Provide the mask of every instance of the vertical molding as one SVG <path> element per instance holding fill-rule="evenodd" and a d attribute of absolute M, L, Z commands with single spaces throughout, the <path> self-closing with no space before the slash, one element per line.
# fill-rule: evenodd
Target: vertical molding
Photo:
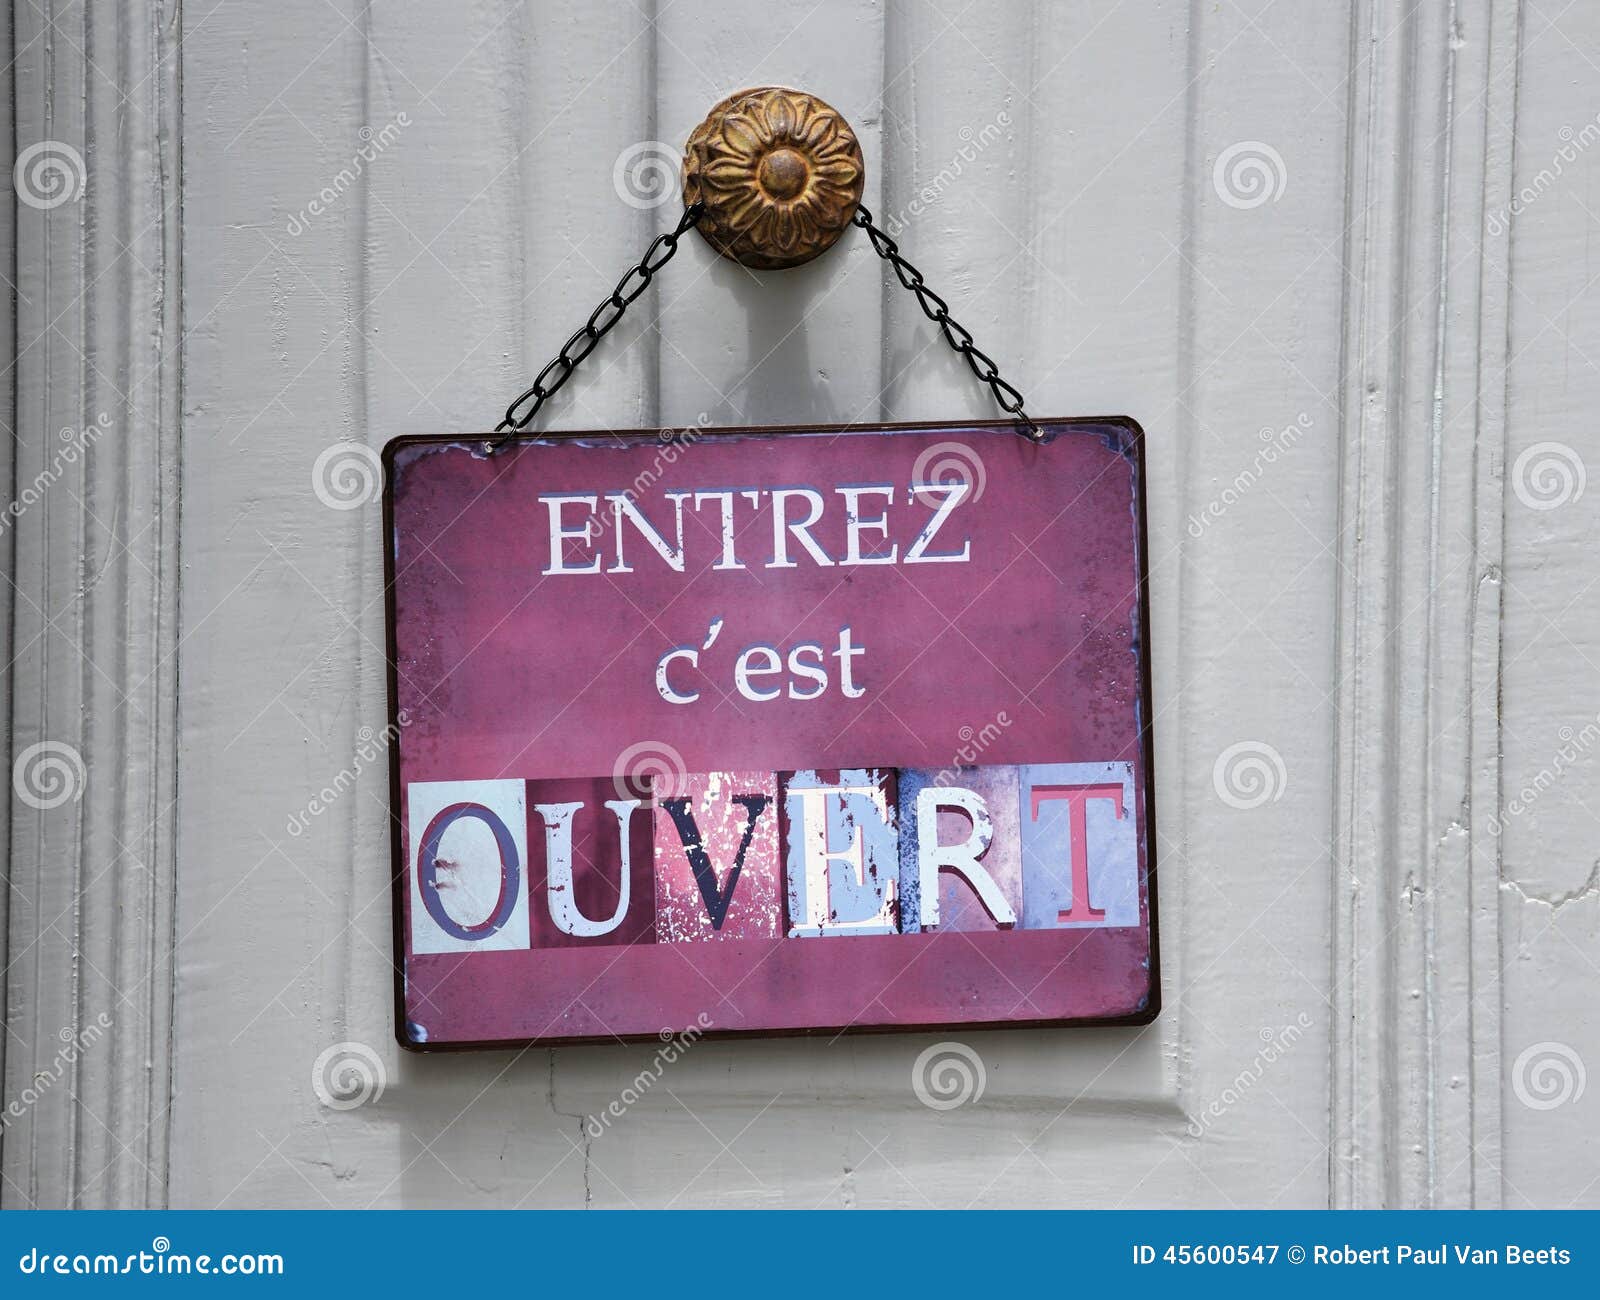
<path fill-rule="evenodd" d="M 17 498 L 15 443 L 17 438 L 16 401 L 16 332 L 21 299 L 17 286 L 20 262 L 17 235 L 18 205 L 14 191 L 10 202 L 0 202 L 0 356 L 8 368 L 0 384 L 0 491 L 9 503 Z M 16 160 L 15 21 L 0 22 L 0 104 L 13 105 L 0 126 L 0 164 L 9 178 Z M 11 664 L 17 648 L 14 638 L 12 580 L 0 581 L 0 641 L 7 670 L 0 676 L 0 737 L 11 736 Z M 10 962 L 9 921 L 13 866 L 8 855 L 0 870 L 0 1013 L 6 1009 L 5 990 Z M 0 1111 L 9 1098 L 8 1062 L 13 1036 L 8 1021 L 0 1027 Z M 0 780 L 0 845 L 11 846 L 11 790 L 9 778 Z M 11 580 L 14 574 L 14 529 L 8 526 L 0 537 L 0 574 Z M 10 1203 L 14 1195 L 4 1181 L 4 1117 L 0 1115 L 0 1208 Z M 0 745 L 9 761 L 9 749 Z"/>
<path fill-rule="evenodd" d="M 21 5 L 15 13 L 15 118 L 18 149 L 49 139 L 70 146 L 84 162 L 83 196 L 44 209 L 16 199 L 18 270 L 14 500 L 26 506 L 11 526 L 13 610 L 7 686 L 11 708 L 10 906 L 7 922 L 5 1101 L 20 1104 L 3 1131 L 0 1204 L 135 1207 L 165 1204 L 171 1041 L 179 415 L 178 0 L 129 0 L 119 6 Z M 36 769 L 42 789 L 62 800 L 23 797 L 28 781 L 14 766 L 39 743 L 52 745 L 53 770 Z"/>
<path fill-rule="evenodd" d="M 1498 1203 L 1498 846 L 1486 827 L 1498 796 L 1499 573 L 1503 468 L 1507 247 L 1486 234 L 1485 217 L 1509 185 L 1517 30 L 1517 0 L 1457 0 L 1401 16 L 1385 4 L 1354 6 L 1350 78 L 1342 447 L 1335 812 L 1331 1202 L 1340 1207 L 1493 1205 Z"/>
<path fill-rule="evenodd" d="M 1502 1206 L 1501 938 L 1499 929 L 1502 869 L 1501 841 L 1486 828 L 1501 806 L 1501 567 L 1504 556 L 1504 502 L 1508 440 L 1508 376 L 1510 356 L 1511 239 L 1506 225 L 1489 226 L 1488 214 L 1508 212 L 1514 183 L 1514 150 L 1523 31 L 1520 0 L 1485 0 L 1479 22 L 1488 32 L 1485 66 L 1467 94 L 1482 94 L 1482 172 L 1463 172 L 1462 186 L 1479 183 L 1481 199 L 1474 231 L 1483 249 L 1477 286 L 1478 332 L 1462 344 L 1476 372 L 1478 425 L 1474 481 L 1477 497 L 1477 522 L 1483 542 L 1475 570 L 1471 683 L 1473 734 L 1469 759 L 1472 838 L 1470 846 L 1471 1028 L 1467 1047 L 1467 1086 L 1451 1116 L 1461 1128 L 1455 1139 L 1470 1142 L 1470 1204 L 1488 1209 Z"/>

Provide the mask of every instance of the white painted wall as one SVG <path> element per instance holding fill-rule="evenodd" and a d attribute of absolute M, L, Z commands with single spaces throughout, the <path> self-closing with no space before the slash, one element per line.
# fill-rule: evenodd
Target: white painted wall
<path fill-rule="evenodd" d="M 1600 187 L 1592 76 L 1600 13 L 1544 0 L 969 5 L 924 0 L 596 5 L 489 0 L 454 5 L 71 3 L 19 7 L 6 89 L 16 103 L 14 151 L 53 138 L 85 157 L 81 199 L 6 210 L 18 356 L 5 394 L 13 497 L 51 465 L 60 434 L 110 410 L 116 431 L 59 474 L 5 535 L 11 757 L 48 740 L 85 760 L 77 796 L 43 809 L 10 790 L 4 1099 L 53 1071 L 61 1078 L 0 1131 L 3 1205 L 1600 1205 L 1600 1087 L 1545 1108 L 1600 1052 L 1596 781 L 1600 497 L 1539 472 L 1552 457 L 1576 476 L 1600 455 L 1600 297 L 1588 267 Z M 1163 1013 L 1150 1028 L 964 1034 L 986 1066 L 982 1100 L 939 1114 L 915 1100 L 910 1071 L 928 1036 L 701 1043 L 602 1137 L 584 1129 L 651 1059 L 647 1045 L 407 1057 L 392 1042 L 386 771 L 379 762 L 301 836 L 286 826 L 385 723 L 379 506 L 330 509 L 312 487 L 318 455 L 407 433 L 484 430 L 676 209 L 624 203 L 612 171 L 630 145 L 680 141 L 723 93 L 772 81 L 816 90 L 856 124 L 869 163 L 867 202 L 1042 415 L 1132 414 L 1148 431 Z M 988 416 L 985 396 L 857 237 L 790 273 L 744 273 L 693 240 L 551 407 L 550 428 Z M 344 1112 L 318 1102 L 312 1069 L 326 1049 L 353 1041 L 377 1052 L 382 1099 Z M 1263 800 L 1222 797 L 1235 748 L 1265 762 Z M 61 1041 L 106 1015 L 110 1025 L 60 1067 Z M 349 185 L 336 179 L 374 138 L 388 143 Z"/>

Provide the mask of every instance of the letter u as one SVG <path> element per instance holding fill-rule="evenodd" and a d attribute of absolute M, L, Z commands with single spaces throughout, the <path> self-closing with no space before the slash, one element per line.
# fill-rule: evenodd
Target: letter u
<path fill-rule="evenodd" d="M 620 878 L 617 907 L 609 919 L 597 921 L 585 917 L 577 907 L 574 889 L 572 840 L 574 814 L 583 807 L 583 803 L 536 804 L 535 809 L 546 822 L 547 897 L 552 920 L 560 932 L 577 937 L 590 938 L 606 935 L 620 926 L 629 909 L 631 876 L 630 830 L 633 813 L 642 805 L 638 799 L 607 800 L 605 806 L 614 812 L 618 820 L 620 843 Z"/>

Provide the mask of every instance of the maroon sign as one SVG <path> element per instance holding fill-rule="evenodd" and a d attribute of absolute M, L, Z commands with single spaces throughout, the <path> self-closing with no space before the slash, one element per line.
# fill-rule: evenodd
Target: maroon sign
<path fill-rule="evenodd" d="M 631 1038 L 675 1032 L 767 1032 L 1150 1020 L 1157 1006 L 1141 434 L 1128 420 L 1051 423 L 1044 444 L 1026 442 L 1009 424 L 599 433 L 520 441 L 491 456 L 477 440 L 399 438 L 385 452 L 399 1040 L 414 1047 Z"/>

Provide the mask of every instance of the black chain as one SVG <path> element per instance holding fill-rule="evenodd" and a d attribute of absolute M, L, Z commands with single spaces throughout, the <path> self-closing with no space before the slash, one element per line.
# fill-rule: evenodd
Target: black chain
<path fill-rule="evenodd" d="M 611 293 L 593 311 L 585 324 L 568 339 L 555 358 L 540 371 L 531 386 L 511 403 L 486 447 L 496 452 L 533 421 L 545 402 L 564 385 L 578 365 L 621 319 L 627 307 L 645 292 L 657 272 L 675 255 L 680 239 L 704 213 L 704 205 L 698 202 L 686 207 L 675 229 L 657 236 L 637 263 L 624 274 Z"/>
<path fill-rule="evenodd" d="M 950 315 L 947 303 L 926 285 L 923 274 L 900 254 L 897 242 L 874 225 L 869 209 L 859 203 L 851 221 L 865 231 L 878 255 L 890 264 L 901 284 L 914 293 L 924 314 L 939 327 L 949 345 L 964 358 L 977 378 L 989 387 L 1001 409 L 1018 419 L 1024 435 L 1035 441 L 1044 439 L 1044 429 L 1026 414 L 1022 393 L 1000 376 L 996 363 L 976 346 L 971 333 Z"/>
<path fill-rule="evenodd" d="M 534 420 L 544 403 L 564 385 L 578 365 L 621 319 L 627 307 L 645 292 L 656 273 L 675 255 L 680 240 L 705 211 L 703 202 L 687 206 L 675 229 L 658 236 L 635 265 L 626 272 L 609 295 L 593 311 L 585 324 L 568 339 L 555 358 L 541 370 L 530 387 L 512 402 L 485 447 L 497 452 Z M 859 203 L 851 221 L 866 232 L 876 253 L 890 264 L 902 285 L 914 293 L 924 314 L 939 327 L 949 345 L 966 360 L 974 375 L 990 388 L 1000 408 L 1017 419 L 1026 437 L 1042 441 L 1045 431 L 1025 413 L 1023 394 L 1000 376 L 996 363 L 976 346 L 970 332 L 950 315 L 947 303 L 927 286 L 921 272 L 901 255 L 897 243 L 873 223 L 870 211 Z"/>

